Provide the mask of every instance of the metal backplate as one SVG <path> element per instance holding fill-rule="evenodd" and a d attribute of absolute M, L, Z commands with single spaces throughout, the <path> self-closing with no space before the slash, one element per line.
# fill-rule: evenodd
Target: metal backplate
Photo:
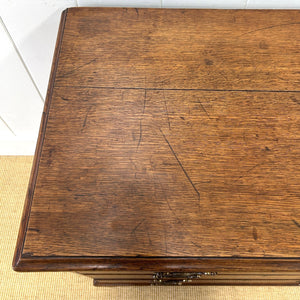
<path fill-rule="evenodd" d="M 214 276 L 218 274 L 215 272 L 197 272 L 193 273 L 177 272 L 158 272 L 153 275 L 153 281 L 152 285 L 181 285 L 185 283 L 189 283 L 196 279 L 199 279 L 204 276 Z"/>

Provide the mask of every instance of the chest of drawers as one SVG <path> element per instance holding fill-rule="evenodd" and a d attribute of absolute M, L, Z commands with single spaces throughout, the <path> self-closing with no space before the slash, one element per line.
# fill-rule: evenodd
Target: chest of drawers
<path fill-rule="evenodd" d="M 181 10 L 118 8 L 72 8 L 63 12 L 38 142 L 13 264 L 15 271 L 74 271 L 93 277 L 95 285 L 275 284 L 294 285 L 300 282 L 300 144 L 300 30 L 300 11 Z"/>

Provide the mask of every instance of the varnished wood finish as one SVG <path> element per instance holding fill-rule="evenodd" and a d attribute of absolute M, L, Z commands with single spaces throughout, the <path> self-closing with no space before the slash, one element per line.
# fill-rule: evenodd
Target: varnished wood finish
<path fill-rule="evenodd" d="M 61 16 L 60 25 L 57 38 L 55 50 L 52 63 L 50 79 L 49 81 L 46 99 L 40 125 L 39 134 L 36 147 L 33 164 L 27 192 L 23 212 L 19 232 L 15 251 L 13 261 L 13 267 L 15 270 L 20 263 L 23 249 L 24 241 L 27 229 L 32 201 L 34 190 L 38 172 L 38 167 L 40 159 L 44 138 L 51 100 L 53 91 L 54 83 L 57 67 L 61 46 L 67 12 L 65 9 Z"/>
<path fill-rule="evenodd" d="M 299 53 L 300 11 L 209 10 L 127 9 L 117 9 L 111 8 L 101 9 L 87 8 L 70 10 L 66 25 L 65 32 L 56 80 L 56 85 L 68 87 L 72 85 L 84 87 L 110 87 L 190 89 L 204 89 L 277 90 L 300 90 L 299 67 Z"/>
<path fill-rule="evenodd" d="M 260 286 L 264 285 L 279 286 L 283 285 L 288 286 L 298 286 L 300 281 L 292 280 L 260 280 L 262 279 L 256 280 L 242 280 L 244 279 L 238 280 L 239 279 L 234 280 L 230 279 L 231 280 L 218 280 L 210 279 L 208 280 L 200 280 L 192 282 L 183 283 L 182 286 L 205 285 L 235 285 L 243 286 L 244 285 L 253 285 Z M 149 285 L 153 285 L 151 280 L 121 280 L 117 281 L 109 280 L 102 280 L 94 279 L 94 286 L 104 286 L 108 287 L 121 286 L 134 286 Z M 172 286 L 172 283 L 168 284 Z"/>
<path fill-rule="evenodd" d="M 95 278 L 95 285 L 109 284 L 109 278 L 97 277 L 96 271 L 105 275 L 113 270 L 119 272 L 148 272 L 150 277 L 156 272 L 220 272 L 212 282 L 216 284 L 258 284 L 298 284 L 297 275 L 300 270 L 299 200 L 300 164 L 300 108 L 300 66 L 299 11 L 236 11 L 92 8 L 73 8 L 63 13 L 39 138 L 13 265 L 17 271 L 54 271 L 61 270 L 80 271 Z M 133 278 L 124 279 L 115 278 L 121 284 L 132 283 Z M 191 284 L 206 284 L 207 278 L 202 278 Z M 257 272 L 258 277 L 251 277 L 250 272 Z M 249 274 L 247 279 L 241 272 Z"/>

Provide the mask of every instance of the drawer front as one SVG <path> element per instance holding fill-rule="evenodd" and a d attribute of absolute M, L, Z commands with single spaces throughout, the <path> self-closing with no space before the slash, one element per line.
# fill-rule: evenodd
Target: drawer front
<path fill-rule="evenodd" d="M 176 281 L 165 282 L 158 285 L 164 286 L 180 286 L 178 285 L 184 286 L 207 285 L 246 285 L 268 286 L 299 286 L 299 280 L 286 280 L 282 279 L 278 280 L 248 280 L 240 279 L 242 280 L 236 279 L 221 279 L 219 280 L 214 279 L 210 280 L 201 280 L 190 282 L 182 283 L 180 284 Z M 152 283 L 154 282 L 147 280 L 114 280 L 94 279 L 94 286 L 136 286 L 143 285 L 141 286 L 150 285 L 157 285 Z"/>
<path fill-rule="evenodd" d="M 287 273 L 283 274 L 273 273 L 227 273 L 205 272 L 192 273 L 176 272 L 159 272 L 153 273 L 141 272 L 137 273 L 115 272 L 93 272 L 81 272 L 81 274 L 94 278 L 94 286 L 110 286 L 133 285 L 144 285 L 167 286 L 201 285 L 295 285 L 300 285 L 300 273 Z"/>

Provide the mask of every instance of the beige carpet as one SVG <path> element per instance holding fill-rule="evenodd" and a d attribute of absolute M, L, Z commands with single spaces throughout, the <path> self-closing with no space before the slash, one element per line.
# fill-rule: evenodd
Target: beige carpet
<path fill-rule="evenodd" d="M 300 299 L 300 287 L 208 287 L 204 286 L 194 287 L 116 287 L 112 288 L 94 287 L 91 279 L 71 272 L 51 273 L 17 273 L 12 270 L 11 265 L 20 220 L 32 162 L 32 157 L 26 157 L 0 156 L 0 210 L 1 208 L 0 227 L 1 236 L 0 243 L 0 299 L 88 299 L 186 299 L 273 299 Z"/>

